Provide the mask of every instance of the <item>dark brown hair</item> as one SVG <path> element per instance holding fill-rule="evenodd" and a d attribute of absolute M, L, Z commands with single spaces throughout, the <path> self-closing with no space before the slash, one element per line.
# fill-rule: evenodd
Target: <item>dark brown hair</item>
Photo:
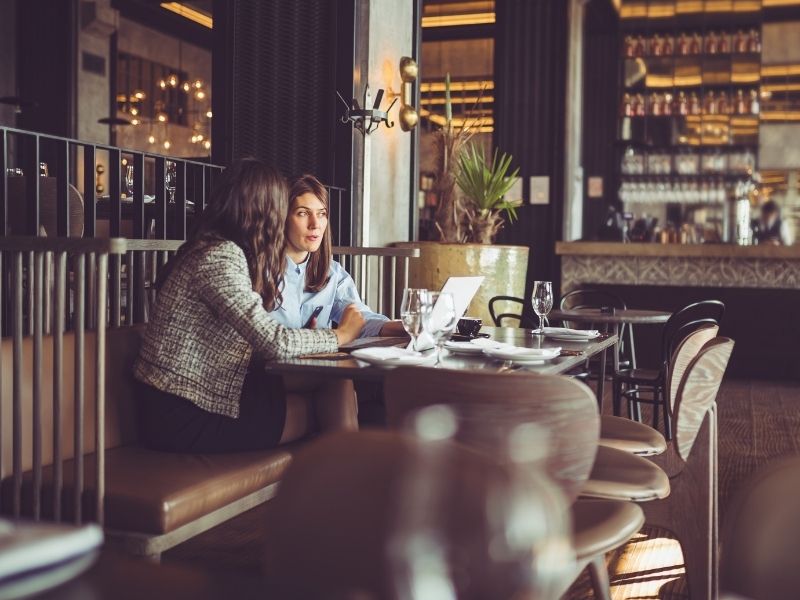
<path fill-rule="evenodd" d="M 223 172 L 212 193 L 210 201 L 196 221 L 187 243 L 182 246 L 175 258 L 179 258 L 200 247 L 221 240 L 232 241 L 242 249 L 246 257 L 254 290 L 262 296 L 265 309 L 271 312 L 282 303 L 281 290 L 285 265 L 285 248 L 284 235 L 288 206 L 288 186 L 286 180 L 277 170 L 254 158 L 244 158 L 234 162 Z"/>
<path fill-rule="evenodd" d="M 329 225 L 325 230 L 320 247 L 317 251 L 309 254 L 308 263 L 306 269 L 306 278 L 305 291 L 320 292 L 327 284 L 332 257 L 332 247 L 330 229 Z M 289 209 L 293 211 L 293 206 L 296 199 L 305 194 L 312 194 L 323 204 L 330 218 L 329 197 L 327 189 L 317 178 L 309 174 L 305 174 L 296 178 L 292 183 L 289 194 Z"/>

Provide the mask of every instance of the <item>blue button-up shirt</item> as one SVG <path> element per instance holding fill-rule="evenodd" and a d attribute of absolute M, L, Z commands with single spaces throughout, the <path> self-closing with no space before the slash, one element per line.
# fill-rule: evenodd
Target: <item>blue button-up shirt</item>
<path fill-rule="evenodd" d="M 389 319 L 385 316 L 374 312 L 360 299 L 353 279 L 338 262 L 332 260 L 327 285 L 318 292 L 305 291 L 307 261 L 297 265 L 287 256 L 287 261 L 282 292 L 283 301 L 281 306 L 270 313 L 273 318 L 285 326 L 292 328 L 302 328 L 307 322 L 316 308 L 322 306 L 322 310 L 317 319 L 317 328 L 330 328 L 333 322 L 339 323 L 346 305 L 354 304 L 362 314 L 366 322 L 359 337 L 378 336 L 382 327 Z"/>

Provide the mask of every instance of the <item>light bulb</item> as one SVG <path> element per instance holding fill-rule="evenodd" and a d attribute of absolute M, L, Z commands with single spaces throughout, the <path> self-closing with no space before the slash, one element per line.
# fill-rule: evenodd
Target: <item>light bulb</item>
<path fill-rule="evenodd" d="M 138 115 L 139 112 L 137 108 L 136 107 L 132 107 L 130 110 L 130 114 L 136 116 L 134 115 Z"/>
<path fill-rule="evenodd" d="M 191 138 L 191 143 L 196 143 L 198 140 L 196 135 L 193 135 Z"/>
<path fill-rule="evenodd" d="M 199 89 L 203 87 L 203 85 L 202 81 L 198 79 L 194 83 L 194 87 L 197 89 Z"/>
<path fill-rule="evenodd" d="M 189 83 L 187 82 L 185 82 L 182 87 L 185 92 L 189 92 L 191 87 Z"/>
<path fill-rule="evenodd" d="M 203 90 L 199 90 L 195 93 L 195 97 L 199 100 L 201 100 L 205 98 L 205 93 Z"/>
<path fill-rule="evenodd" d="M 165 80 L 161 79 L 162 80 L 159 80 L 158 84 L 161 89 L 165 89 L 167 87 L 167 83 Z"/>
<path fill-rule="evenodd" d="M 154 144 L 156 140 L 155 137 L 156 136 L 151 135 L 148 137 L 148 141 L 150 144 Z"/>
<path fill-rule="evenodd" d="M 135 126 L 140 124 L 140 120 L 135 118 L 131 120 L 131 124 Z"/>
<path fill-rule="evenodd" d="M 204 143 L 204 146 L 206 149 L 210 149 L 211 147 L 211 142 L 208 140 L 207 139 Z"/>
<path fill-rule="evenodd" d="M 162 113 L 158 113 L 157 118 L 159 122 L 166 122 L 167 120 L 167 116 L 165 113 L 161 112 Z"/>
<path fill-rule="evenodd" d="M 171 144 L 169 140 L 165 140 L 163 144 L 163 146 L 165 150 L 169 150 L 171 146 Z"/>
<path fill-rule="evenodd" d="M 176 87 L 178 83 L 178 79 L 176 75 L 172 74 L 171 74 L 168 79 L 169 85 L 172 87 Z"/>
<path fill-rule="evenodd" d="M 143 100 L 146 96 L 144 92 L 140 90 L 138 90 L 134 92 L 134 97 L 138 99 L 139 100 Z"/>
<path fill-rule="evenodd" d="M 211 119 L 213 115 L 211 110 L 210 110 L 206 112 L 206 117 L 210 119 Z"/>
<path fill-rule="evenodd" d="M 199 134 L 196 136 L 198 141 L 203 141 L 204 137 L 202 134 Z"/>

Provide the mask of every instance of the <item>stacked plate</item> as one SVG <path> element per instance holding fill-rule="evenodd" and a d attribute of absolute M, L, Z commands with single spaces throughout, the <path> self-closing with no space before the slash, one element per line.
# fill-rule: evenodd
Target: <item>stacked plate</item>
<path fill-rule="evenodd" d="M 468 342 L 447 342 L 444 346 L 447 350 L 455 354 L 470 355 L 476 355 L 481 354 L 497 360 L 509 360 L 521 364 L 542 364 L 559 356 L 561 351 L 561 347 L 547 348 L 531 348 L 519 347 L 505 343 L 483 338 L 479 338 Z"/>
<path fill-rule="evenodd" d="M 350 355 L 357 359 L 370 364 L 378 366 L 392 367 L 401 366 L 412 366 L 435 362 L 435 353 L 424 355 L 418 352 L 398 347 L 374 347 L 359 349 L 352 351 Z"/>
<path fill-rule="evenodd" d="M 596 339 L 601 333 L 597 330 L 584 330 L 556 327 L 545 327 L 545 336 L 548 338 L 561 341 L 574 342 L 587 342 Z"/>

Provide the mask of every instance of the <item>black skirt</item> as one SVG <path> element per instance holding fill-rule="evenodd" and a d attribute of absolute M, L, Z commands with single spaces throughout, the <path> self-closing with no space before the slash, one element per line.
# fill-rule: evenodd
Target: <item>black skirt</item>
<path fill-rule="evenodd" d="M 160 390 L 139 381 L 139 425 L 140 437 L 146 446 L 159 451 L 197 453 L 217 453 L 251 451 L 273 448 L 278 445 L 283 431 L 286 415 L 286 397 L 282 377 L 268 374 L 261 365 L 253 365 L 246 375 L 239 401 L 240 405 L 239 418 L 234 418 L 206 411 L 187 399 Z"/>

